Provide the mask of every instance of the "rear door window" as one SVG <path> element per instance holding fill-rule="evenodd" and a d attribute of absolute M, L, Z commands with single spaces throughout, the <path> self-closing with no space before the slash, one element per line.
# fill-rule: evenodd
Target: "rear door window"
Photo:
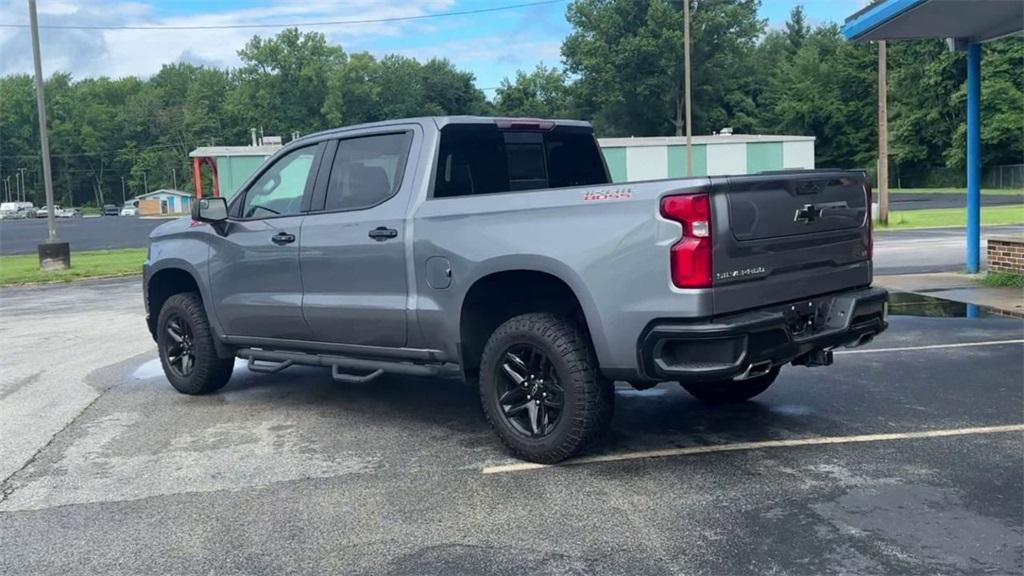
<path fill-rule="evenodd" d="M 566 187 L 606 184 L 609 180 L 597 143 L 589 129 L 580 127 L 559 127 L 546 131 L 504 130 L 493 124 L 453 124 L 442 129 L 433 194 L 437 198 Z"/>
<path fill-rule="evenodd" d="M 338 144 L 329 178 L 324 210 L 330 211 L 366 209 L 384 202 L 396 193 L 404 175 L 412 137 L 412 132 L 374 135 L 341 140 Z"/>

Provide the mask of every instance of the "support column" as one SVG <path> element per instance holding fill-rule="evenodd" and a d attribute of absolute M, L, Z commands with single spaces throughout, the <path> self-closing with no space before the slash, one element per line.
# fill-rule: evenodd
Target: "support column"
<path fill-rule="evenodd" d="M 981 44 L 971 43 L 967 50 L 967 140 L 966 159 L 967 181 L 967 251 L 966 260 L 968 273 L 978 273 L 980 265 L 980 243 L 981 165 L 980 110 L 981 88 L 980 82 Z"/>
<path fill-rule="evenodd" d="M 888 167 L 888 135 L 887 112 L 887 42 L 881 39 L 878 43 L 878 148 L 877 181 L 879 209 L 879 222 L 885 225 L 889 224 L 889 190 Z"/>
<path fill-rule="evenodd" d="M 195 198 L 203 198 L 201 178 L 200 157 L 194 157 L 193 160 L 194 184 L 195 186 Z"/>

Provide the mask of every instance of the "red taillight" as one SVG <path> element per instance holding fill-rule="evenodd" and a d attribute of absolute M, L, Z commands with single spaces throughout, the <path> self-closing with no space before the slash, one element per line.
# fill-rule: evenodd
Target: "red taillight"
<path fill-rule="evenodd" d="M 873 215 L 872 192 L 872 188 L 870 182 L 865 183 L 866 203 L 866 208 L 868 224 L 867 257 L 870 261 L 873 257 Z"/>
<path fill-rule="evenodd" d="M 705 194 L 694 194 L 664 197 L 661 204 L 661 215 L 667 219 L 678 222 L 682 225 L 683 231 L 682 237 L 670 250 L 671 277 L 674 285 L 680 288 L 697 288 L 710 287 L 712 282 L 712 251 L 709 195 Z"/>

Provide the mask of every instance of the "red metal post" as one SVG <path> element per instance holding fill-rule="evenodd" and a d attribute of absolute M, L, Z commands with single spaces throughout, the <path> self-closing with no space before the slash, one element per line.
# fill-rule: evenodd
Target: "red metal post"
<path fill-rule="evenodd" d="M 201 170 L 200 167 L 200 157 L 193 157 L 193 163 L 194 179 L 196 198 L 202 198 Z"/>

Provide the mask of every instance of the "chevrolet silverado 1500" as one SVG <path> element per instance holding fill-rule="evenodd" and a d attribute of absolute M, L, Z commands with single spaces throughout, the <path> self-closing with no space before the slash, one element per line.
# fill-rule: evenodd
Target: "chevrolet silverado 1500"
<path fill-rule="evenodd" d="M 296 364 L 326 366 L 340 382 L 368 382 L 386 374 L 463 378 L 479 387 L 483 410 L 500 439 L 520 458 L 552 463 L 576 454 L 610 425 L 616 380 L 641 388 L 675 380 L 697 398 L 713 403 L 743 401 L 766 390 L 784 365 L 830 365 L 834 347 L 862 345 L 886 328 L 886 291 L 872 287 L 871 190 L 863 171 L 815 170 L 674 179 L 613 184 L 589 124 L 577 121 L 459 117 L 439 117 L 389 121 L 321 132 L 291 142 L 263 164 L 232 198 L 202 198 L 194 203 L 192 217 L 164 224 L 153 232 L 144 278 L 148 321 L 168 380 L 179 392 L 203 395 L 225 386 L 239 357 L 254 371 L 279 371 Z"/>

